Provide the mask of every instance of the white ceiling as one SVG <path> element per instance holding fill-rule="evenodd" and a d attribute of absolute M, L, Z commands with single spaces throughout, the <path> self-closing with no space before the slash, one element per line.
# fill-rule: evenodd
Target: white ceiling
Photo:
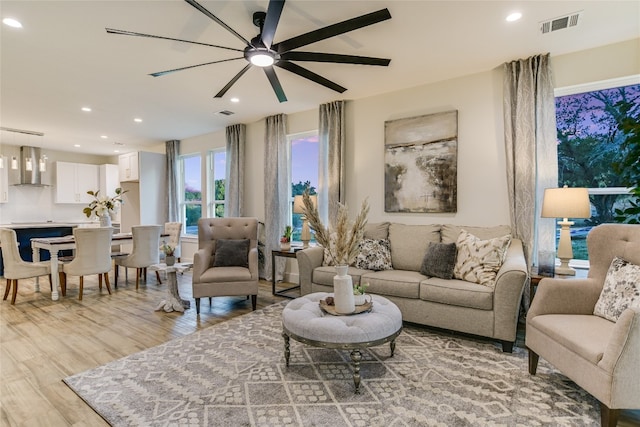
<path fill-rule="evenodd" d="M 186 70 L 155 78 L 149 73 L 238 56 L 235 52 L 163 40 L 106 34 L 106 27 L 241 48 L 243 43 L 217 24 L 182 0 L 160 1 L 1 1 L 0 16 L 17 18 L 23 25 L 22 30 L 1 25 L 0 42 L 1 126 L 45 133 L 41 138 L 2 131 L 0 142 L 12 145 L 32 145 L 59 150 L 112 155 L 116 149 L 131 151 L 172 139 L 183 139 L 219 130 L 232 123 L 248 123 L 272 114 L 302 112 L 334 99 L 356 99 L 491 69 L 504 62 L 544 52 L 559 55 L 640 37 L 640 1 L 315 1 L 287 0 L 274 42 L 386 7 L 391 11 L 392 19 L 299 49 L 303 50 L 391 58 L 390 67 L 311 63 L 300 64 L 349 89 L 342 95 L 277 67 L 276 71 L 289 101 L 279 104 L 262 70 L 252 67 L 221 100 L 212 98 L 246 63 L 245 59 Z M 199 1 L 202 5 L 249 40 L 259 32 L 252 22 L 252 13 L 267 8 L 268 1 Z M 542 35 L 539 22 L 582 10 L 578 26 Z M 508 24 L 504 18 L 512 11 L 522 12 L 522 20 Z M 236 112 L 230 117 L 215 114 L 223 109 Z M 241 99 L 237 105 L 228 101 L 233 95 Z M 82 106 L 91 106 L 92 113 L 81 112 Z M 134 123 L 133 117 L 142 117 L 143 123 Z"/>

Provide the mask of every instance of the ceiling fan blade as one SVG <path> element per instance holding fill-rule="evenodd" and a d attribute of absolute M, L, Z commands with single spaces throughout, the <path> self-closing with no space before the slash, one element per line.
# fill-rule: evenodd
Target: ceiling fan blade
<path fill-rule="evenodd" d="M 266 75 L 280 103 L 288 101 L 281 85 L 273 67 L 269 66 L 263 68 Z"/>
<path fill-rule="evenodd" d="M 350 64 L 376 65 L 379 66 L 388 66 L 390 62 L 390 59 L 360 56 L 327 53 L 307 52 L 292 51 L 281 54 L 281 59 L 286 60 L 318 62 L 343 63 Z"/>
<path fill-rule="evenodd" d="M 335 91 L 342 93 L 346 91 L 347 89 L 311 71 L 289 61 L 281 60 L 276 63 L 275 65 L 314 82 L 324 86 Z"/>
<path fill-rule="evenodd" d="M 270 0 L 261 34 L 261 38 L 263 43 L 264 43 L 265 47 L 270 48 L 279 22 L 280 17 L 284 7 L 285 0 Z"/>
<path fill-rule="evenodd" d="M 224 95 L 237 81 L 251 66 L 251 64 L 247 64 L 244 68 L 229 81 L 215 96 L 215 98 L 220 98 L 224 96 Z"/>
<path fill-rule="evenodd" d="M 245 43 L 247 46 L 252 44 L 246 39 L 217 17 L 201 5 L 194 0 L 184 0 L 189 4 L 208 17 L 213 20 Z"/>
<path fill-rule="evenodd" d="M 183 70 L 199 67 L 212 64 L 226 62 L 241 59 L 243 59 L 243 57 L 239 57 L 237 58 L 233 58 L 221 60 L 205 63 L 194 65 L 179 68 L 157 72 L 149 74 L 150 76 L 157 77 L 163 76 L 171 73 Z"/>
<path fill-rule="evenodd" d="M 134 32 L 128 31 L 109 28 L 105 28 L 106 32 L 110 34 L 122 35 L 144 37 L 175 41 L 200 45 L 230 50 L 240 52 L 244 51 L 241 49 L 232 48 L 218 45 L 203 43 L 192 41 L 161 36 L 154 35 Z"/>
<path fill-rule="evenodd" d="M 303 46 L 338 35 L 371 25 L 391 18 L 389 10 L 385 8 L 378 11 L 347 20 L 328 26 L 297 36 L 274 45 L 272 49 L 280 53 L 284 53 Z"/>

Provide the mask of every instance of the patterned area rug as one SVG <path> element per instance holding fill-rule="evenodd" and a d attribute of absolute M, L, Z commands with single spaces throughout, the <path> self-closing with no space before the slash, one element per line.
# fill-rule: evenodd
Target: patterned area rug
<path fill-rule="evenodd" d="M 598 402 L 541 359 L 537 377 L 528 375 L 526 351 L 516 347 L 513 354 L 502 353 L 499 344 L 407 325 L 397 340 L 395 355 L 391 358 L 388 344 L 363 351 L 361 395 L 354 394 L 349 352 L 309 347 L 291 340 L 291 365 L 285 368 L 280 317 L 285 302 L 270 306 L 65 379 L 65 383 L 113 426 L 348 426 L 586 426 L 599 426 Z"/>

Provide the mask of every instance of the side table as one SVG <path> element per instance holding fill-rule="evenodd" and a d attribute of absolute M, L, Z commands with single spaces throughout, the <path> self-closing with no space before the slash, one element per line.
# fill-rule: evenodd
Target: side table
<path fill-rule="evenodd" d="M 177 263 L 171 266 L 167 266 L 164 262 L 159 264 L 155 264 L 149 267 L 150 270 L 161 271 L 165 271 L 167 275 L 167 297 L 159 303 L 155 310 L 156 311 L 164 310 L 166 312 L 173 312 L 171 311 L 183 312 L 190 307 L 190 301 L 182 299 L 179 294 L 177 276 L 177 272 L 182 272 L 187 271 L 192 268 L 193 264 L 191 263 Z"/>
<path fill-rule="evenodd" d="M 300 288 L 300 285 L 296 285 L 285 289 L 277 290 L 276 292 L 276 272 L 275 261 L 276 257 L 292 258 L 296 259 L 296 250 L 292 249 L 287 251 L 277 250 L 272 250 L 272 295 L 280 296 L 292 299 L 296 298 L 296 296 L 287 295 L 286 292 Z"/>
<path fill-rule="evenodd" d="M 576 276 L 560 275 L 556 274 L 552 277 L 548 276 L 540 276 L 537 272 L 537 268 L 533 268 L 530 277 L 530 304 L 531 304 L 540 281 L 545 278 L 563 279 L 580 278 L 586 278 L 589 270 L 583 269 L 576 269 Z"/>

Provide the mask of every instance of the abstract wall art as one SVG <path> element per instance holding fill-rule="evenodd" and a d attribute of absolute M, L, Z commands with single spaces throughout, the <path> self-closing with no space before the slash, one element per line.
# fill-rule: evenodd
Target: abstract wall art
<path fill-rule="evenodd" d="M 457 206 L 457 110 L 401 119 L 385 122 L 385 212 L 424 213 L 456 213 Z"/>

